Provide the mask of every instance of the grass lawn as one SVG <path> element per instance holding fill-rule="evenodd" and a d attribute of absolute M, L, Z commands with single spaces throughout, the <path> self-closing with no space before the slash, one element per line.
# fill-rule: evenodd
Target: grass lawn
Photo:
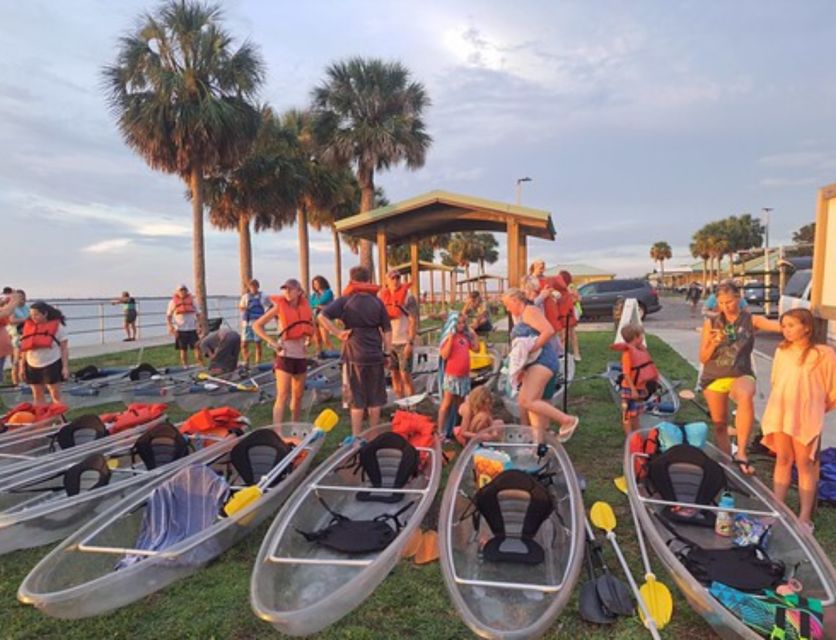
<path fill-rule="evenodd" d="M 22 579 L 47 549 L 28 550 L 0 557 L 0 638 L 45 638 L 89 640 L 93 638 L 228 638 L 232 639 L 281 637 L 253 615 L 249 605 L 249 579 L 255 557 L 270 520 L 204 570 L 137 603 L 106 616 L 78 621 L 59 621 L 42 616 L 36 609 L 17 604 L 16 591 Z M 316 637 L 361 639 L 405 637 L 418 638 L 465 638 L 471 636 L 451 605 L 437 563 L 421 567 L 403 561 L 361 607 Z M 571 388 L 570 410 L 581 415 L 581 426 L 566 448 L 580 473 L 586 477 L 585 503 L 603 499 L 613 504 L 619 523 L 616 530 L 627 559 L 639 580 L 641 575 L 639 554 L 626 500 L 614 487 L 611 478 L 620 475 L 623 439 L 617 409 L 603 380 L 593 379 L 576 382 Z M 600 627 L 581 622 L 574 602 L 568 606 L 547 637 L 628 639 L 648 637 L 638 619 L 620 619 L 614 626 Z M 659 566 L 656 572 L 674 591 L 675 611 L 671 624 L 662 632 L 663 638 L 710 638 L 710 628 L 691 610 Z M 615 356 L 608 348 L 611 333 L 579 333 L 583 358 L 577 373 L 579 378 L 603 371 L 605 361 Z M 694 369 L 663 342 L 650 335 L 648 344 L 660 369 L 672 380 L 693 381 Z M 830 557 L 836 555 L 836 511 L 824 508 L 817 516 L 817 537 Z M 156 365 L 175 364 L 176 353 L 170 346 L 146 349 L 143 359 Z M 73 362 L 73 368 L 91 362 L 98 364 L 135 363 L 136 351 Z M 349 431 L 345 418 L 328 438 L 320 456 L 328 455 Z M 270 406 L 259 406 L 249 412 L 254 424 L 264 424 L 270 417 Z M 698 410 L 686 404 L 681 414 L 684 419 L 703 419 Z M 771 476 L 770 463 L 759 460 L 756 465 L 761 479 Z M 616 570 L 617 561 L 609 545 L 604 546 L 609 568 Z M 182 414 L 172 413 L 179 420 Z"/>

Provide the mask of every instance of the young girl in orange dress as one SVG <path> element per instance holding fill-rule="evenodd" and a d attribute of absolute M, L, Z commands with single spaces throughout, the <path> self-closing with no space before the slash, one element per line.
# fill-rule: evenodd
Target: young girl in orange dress
<path fill-rule="evenodd" d="M 784 341 L 776 352 L 772 368 L 771 391 L 761 423 L 763 434 L 763 444 L 773 450 L 777 456 L 774 472 L 774 492 L 780 500 L 785 501 L 790 483 L 793 463 L 797 466 L 800 507 L 799 519 L 812 529 L 812 515 L 818 486 L 820 466 L 819 460 L 820 440 L 825 413 L 836 408 L 836 352 L 827 345 L 815 344 L 813 340 L 813 315 L 807 309 L 793 309 L 783 314 L 780 320 Z"/>

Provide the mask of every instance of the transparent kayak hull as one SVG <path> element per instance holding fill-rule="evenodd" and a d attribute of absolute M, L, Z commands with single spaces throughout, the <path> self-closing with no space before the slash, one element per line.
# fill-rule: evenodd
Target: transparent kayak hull
<path fill-rule="evenodd" d="M 771 559 L 784 562 L 788 570 L 796 567 L 795 576 L 804 587 L 801 596 L 823 600 L 826 637 L 832 638 L 836 632 L 836 572 L 830 560 L 812 535 L 800 523 L 795 515 L 775 498 L 774 494 L 759 480 L 752 476 L 743 476 L 731 459 L 708 442 L 703 450 L 723 467 L 729 485 L 734 490 L 735 508 L 772 523 L 767 552 Z M 633 471 L 635 454 L 631 453 L 627 442 L 624 453 L 624 468 L 630 503 L 636 514 L 645 539 L 690 605 L 723 638 L 742 638 L 754 640 L 763 637 L 744 624 L 708 592 L 686 569 L 667 544 L 674 537 L 652 512 L 664 508 L 668 503 L 659 504 L 660 496 L 648 494 L 644 484 L 636 481 Z M 675 529 L 704 548 L 723 548 L 732 546 L 731 538 L 717 536 L 712 528 L 672 524 Z"/>
<path fill-rule="evenodd" d="M 569 601 L 581 570 L 584 550 L 583 505 L 574 469 L 565 451 L 552 433 L 546 435 L 547 455 L 538 460 L 534 430 L 528 427 L 506 426 L 481 442 L 471 441 L 458 458 L 450 474 L 442 503 L 439 521 L 439 540 L 441 567 L 446 587 L 459 614 L 474 633 L 483 638 L 512 639 L 537 638 L 546 632 Z M 546 465 L 555 475 L 549 488 L 556 510 L 541 526 L 535 538 L 545 551 L 545 560 L 538 565 L 490 562 L 481 556 L 480 545 L 492 537 L 488 524 L 482 517 L 478 530 L 474 528 L 472 498 L 477 490 L 472 456 L 483 447 L 488 447 L 508 454 L 516 468 L 535 469 Z"/>
<path fill-rule="evenodd" d="M 265 538 L 256 560 L 251 580 L 251 605 L 256 614 L 285 634 L 301 636 L 314 633 L 337 621 L 363 602 L 385 578 L 399 560 L 403 547 L 424 518 L 438 489 L 441 473 L 440 446 L 437 438 L 432 448 L 419 449 L 428 459 L 417 475 L 403 487 L 404 501 L 393 504 L 357 501 L 356 494 L 361 490 L 370 490 L 370 483 L 346 465 L 359 450 L 359 442 L 341 447 L 317 468 L 289 499 L 277 516 Z M 382 552 L 361 555 L 342 554 L 307 541 L 297 530 L 313 531 L 327 525 L 332 517 L 320 503 L 317 494 L 335 511 L 353 519 L 370 519 L 385 513 L 394 513 L 413 500 L 413 506 L 400 517 L 405 526 Z M 365 431 L 362 436 L 367 442 L 390 429 L 385 425 Z"/>
<path fill-rule="evenodd" d="M 128 496 L 78 530 L 42 559 L 23 581 L 18 592 L 18 599 L 53 617 L 73 619 L 99 615 L 129 604 L 195 572 L 239 541 L 280 506 L 306 475 L 322 443 L 321 438 L 305 447 L 306 455 L 282 481 L 257 500 L 229 517 L 219 517 L 213 525 L 159 552 L 153 552 L 127 567 L 116 570 L 117 561 L 133 550 L 150 494 L 173 475 L 159 477 Z M 222 473 L 229 462 L 228 453 L 237 440 L 231 439 L 213 447 L 213 451 L 192 462 L 206 464 Z M 312 425 L 305 423 L 285 423 L 274 428 L 283 439 L 301 440 L 310 432 Z"/>

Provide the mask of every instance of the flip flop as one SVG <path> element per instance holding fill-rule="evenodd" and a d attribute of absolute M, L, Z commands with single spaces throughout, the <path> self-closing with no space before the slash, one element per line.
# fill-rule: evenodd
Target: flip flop
<path fill-rule="evenodd" d="M 751 476 L 755 475 L 755 470 L 750 461 L 741 459 L 736 457 L 732 457 L 732 462 L 738 466 L 741 473 L 746 476 Z"/>
<path fill-rule="evenodd" d="M 458 452 L 454 449 L 447 450 L 442 450 L 442 461 L 444 465 L 451 463 L 455 458 Z"/>
<path fill-rule="evenodd" d="M 421 545 L 423 538 L 423 533 L 421 529 L 416 529 L 407 542 L 401 554 L 401 558 L 408 559 L 416 555 Z"/>
<path fill-rule="evenodd" d="M 438 539 L 438 533 L 434 530 L 428 530 L 423 533 L 420 545 L 414 558 L 414 562 L 419 565 L 431 563 L 439 558 Z"/>
<path fill-rule="evenodd" d="M 579 424 L 579 417 L 575 416 L 573 421 L 570 425 L 565 427 L 560 427 L 558 435 L 558 440 L 561 444 L 567 442 L 572 436 L 577 428 Z"/>

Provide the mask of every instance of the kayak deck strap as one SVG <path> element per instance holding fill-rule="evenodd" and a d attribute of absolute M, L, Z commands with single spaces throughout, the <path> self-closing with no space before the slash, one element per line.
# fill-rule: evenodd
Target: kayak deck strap
<path fill-rule="evenodd" d="M 544 593 L 557 593 L 564 587 L 562 581 L 556 585 L 547 585 L 530 583 L 507 582 L 466 579 L 455 576 L 455 582 L 460 585 L 499 588 L 529 591 L 536 591 Z"/>
<path fill-rule="evenodd" d="M 278 556 L 272 553 L 267 558 L 268 562 L 279 564 L 319 565 L 336 566 L 363 567 L 371 565 L 374 561 L 373 559 L 365 560 L 358 560 L 334 558 L 321 558 L 323 559 L 285 556 Z"/>

